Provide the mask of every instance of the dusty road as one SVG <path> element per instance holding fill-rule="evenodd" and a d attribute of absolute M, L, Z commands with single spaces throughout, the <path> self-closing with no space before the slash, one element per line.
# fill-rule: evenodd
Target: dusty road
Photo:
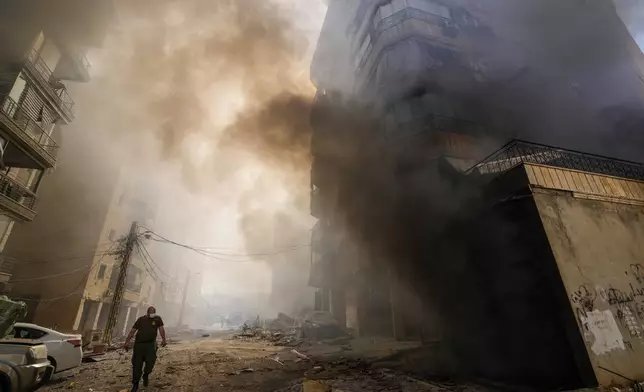
<path fill-rule="evenodd" d="M 419 381 L 405 375 L 386 369 L 373 369 L 359 360 L 334 357 L 303 360 L 288 348 L 274 346 L 261 342 L 249 342 L 216 338 L 205 338 L 172 344 L 159 350 L 159 357 L 147 391 L 188 391 L 192 392 L 207 391 L 302 391 L 306 392 L 397 391 L 457 391 L 480 392 L 490 390 L 474 387 L 467 387 Z M 80 391 L 107 392 L 130 391 L 130 353 L 118 351 L 109 353 L 106 360 L 95 363 L 84 363 L 79 369 L 58 375 L 41 391 Z"/>

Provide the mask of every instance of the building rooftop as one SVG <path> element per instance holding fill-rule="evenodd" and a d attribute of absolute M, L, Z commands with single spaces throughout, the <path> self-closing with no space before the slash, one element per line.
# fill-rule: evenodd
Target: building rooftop
<path fill-rule="evenodd" d="M 483 175 L 507 172 L 511 169 L 523 164 L 536 164 L 623 178 L 634 180 L 644 181 L 644 164 L 570 150 L 519 140 L 513 140 L 481 161 L 468 170 L 467 174 L 479 174 Z"/>

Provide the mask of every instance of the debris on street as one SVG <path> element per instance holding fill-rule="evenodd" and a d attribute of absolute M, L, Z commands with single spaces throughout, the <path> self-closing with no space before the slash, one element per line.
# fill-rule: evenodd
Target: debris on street
<path fill-rule="evenodd" d="M 224 339 L 218 338 L 185 340 L 159 350 L 157 364 L 151 376 L 149 391 L 180 392 L 184 391 L 199 392 L 212 391 L 214 386 L 223 391 L 236 392 L 249 392 L 262 391 L 271 392 L 302 391 L 359 392 L 367 391 L 438 392 L 491 392 L 491 390 L 476 386 L 417 379 L 401 371 L 373 367 L 369 361 L 345 357 L 337 359 L 318 348 L 314 359 L 301 351 L 273 345 L 271 341 Z M 105 359 L 100 362 L 85 363 L 67 374 L 58 374 L 40 390 L 47 392 L 61 392 L 67 390 L 105 392 L 129 391 L 131 373 L 130 354 L 119 351 L 105 353 Z M 302 357 L 312 359 L 302 361 Z"/>

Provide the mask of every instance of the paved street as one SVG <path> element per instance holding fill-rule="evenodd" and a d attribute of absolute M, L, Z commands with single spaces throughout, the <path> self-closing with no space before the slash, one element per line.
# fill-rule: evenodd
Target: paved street
<path fill-rule="evenodd" d="M 292 348 L 273 346 L 261 341 L 242 341 L 208 337 L 203 339 L 189 340 L 171 344 L 159 350 L 159 358 L 147 391 L 267 391 L 302 391 L 306 392 L 343 391 L 462 391 L 481 392 L 487 389 L 419 381 L 406 375 L 382 368 L 372 368 L 363 361 L 352 358 L 338 357 L 336 349 L 319 346 L 313 351 L 302 349 L 297 353 L 311 357 L 305 360 L 293 353 Z M 105 360 L 95 363 L 84 363 L 79 369 L 58 375 L 41 391 L 82 391 L 105 392 L 130 391 L 130 354 L 119 350 L 108 354 Z M 315 356 L 302 352 L 315 352 Z"/>

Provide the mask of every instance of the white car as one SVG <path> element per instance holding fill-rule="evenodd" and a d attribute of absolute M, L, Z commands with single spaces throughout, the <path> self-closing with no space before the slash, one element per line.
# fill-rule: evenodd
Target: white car
<path fill-rule="evenodd" d="M 27 323 L 15 323 L 12 334 L 14 338 L 31 339 L 39 341 L 45 344 L 48 354 L 48 358 L 54 369 L 45 376 L 48 380 L 53 373 L 69 370 L 80 366 L 83 357 L 82 348 L 82 335 L 66 334 L 47 328 L 33 324 Z"/>

